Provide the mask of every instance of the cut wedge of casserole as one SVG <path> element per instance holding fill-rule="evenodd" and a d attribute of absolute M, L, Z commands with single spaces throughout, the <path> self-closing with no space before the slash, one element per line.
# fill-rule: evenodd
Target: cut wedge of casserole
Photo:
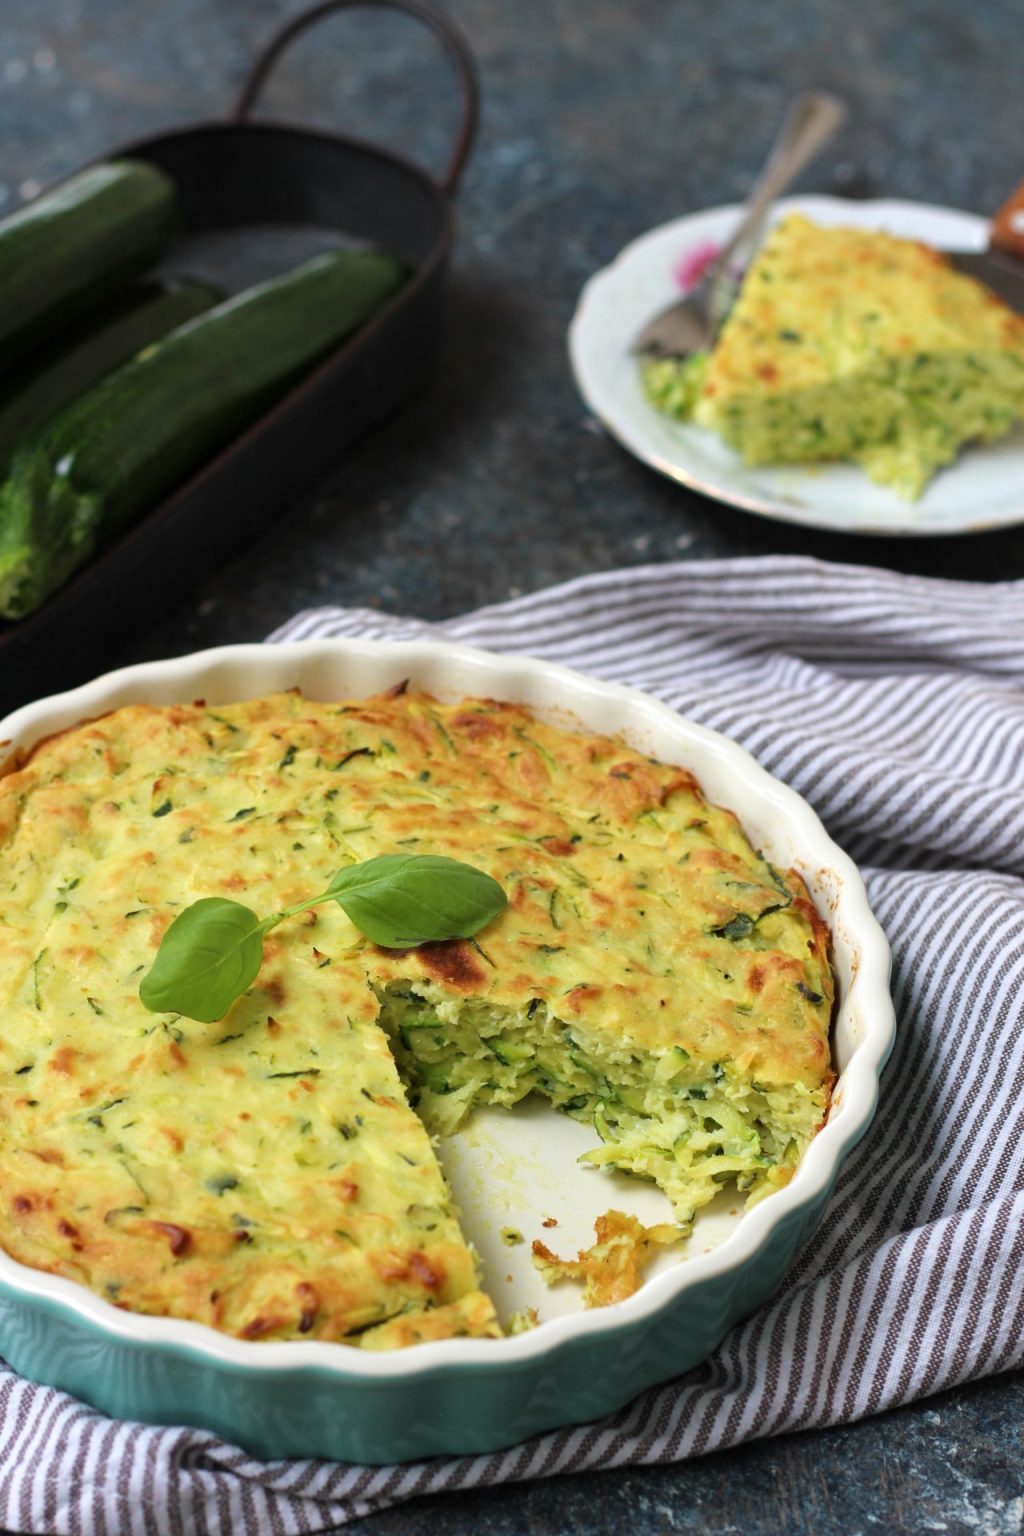
<path fill-rule="evenodd" d="M 377 1348 L 498 1330 L 430 1140 L 456 1130 L 477 1103 L 513 1104 L 532 1091 L 596 1129 L 591 1161 L 656 1180 L 683 1224 L 727 1182 L 755 1198 L 784 1184 L 826 1113 L 832 1080 L 828 1043 L 832 990 L 826 930 L 797 875 L 777 871 L 752 848 L 732 813 L 707 803 L 687 771 L 654 762 L 615 739 L 556 730 L 515 705 L 397 693 L 362 701 L 315 703 L 293 693 L 227 706 L 127 707 L 45 742 L 0 782 L 0 999 L 6 1024 L 0 1044 L 0 1244 L 21 1262 L 72 1277 L 127 1309 L 193 1319 L 245 1338 L 317 1337 Z M 147 1012 L 138 985 L 174 915 L 200 896 L 226 895 L 266 912 L 303 900 L 346 861 L 394 851 L 444 853 L 490 872 L 508 892 L 509 909 L 474 940 L 432 943 L 402 952 L 377 948 L 331 903 L 273 930 L 256 983 L 216 1025 Z"/>
<path fill-rule="evenodd" d="M 717 432 L 750 464 L 853 459 L 874 479 L 909 500 L 918 497 L 937 470 L 952 461 L 963 445 L 1002 437 L 1024 416 L 1024 321 L 981 284 L 957 272 L 940 253 L 924 244 L 865 229 L 822 227 L 793 214 L 773 230 L 746 275 L 741 291 L 710 357 L 649 363 L 644 373 L 648 393 L 658 407 Z"/>

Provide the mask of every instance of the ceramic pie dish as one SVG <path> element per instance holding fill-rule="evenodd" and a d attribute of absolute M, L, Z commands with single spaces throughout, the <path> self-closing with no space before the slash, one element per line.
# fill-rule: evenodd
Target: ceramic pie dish
<path fill-rule="evenodd" d="M 801 798 L 769 775 L 739 746 L 637 692 L 543 662 L 426 640 L 406 644 L 335 640 L 225 648 L 114 672 L 74 691 L 24 707 L 0 725 L 1 756 L 126 703 L 244 699 L 295 686 L 314 698 L 353 697 L 381 691 L 404 679 L 445 699 L 481 695 L 523 703 L 552 722 L 622 736 L 645 753 L 692 769 L 710 798 L 736 811 L 749 837 L 774 863 L 799 870 L 831 928 L 839 999 L 832 1045 L 839 1076 L 828 1121 L 808 1148 L 790 1184 L 741 1215 L 725 1196 L 699 1218 L 682 1257 L 665 1258 L 634 1296 L 611 1306 L 583 1312 L 571 1287 L 545 1292 L 528 1262 L 528 1247 L 505 1249 L 500 1233 L 557 1214 L 563 1251 L 585 1242 L 594 1216 L 614 1204 L 649 1220 L 666 1219 L 657 1192 L 634 1179 L 582 1173 L 574 1161 L 583 1128 L 545 1108 L 479 1111 L 470 1129 L 442 1144 L 441 1154 L 500 1312 L 537 1305 L 540 1326 L 500 1340 L 450 1339 L 379 1354 L 321 1342 L 249 1342 L 188 1322 L 121 1311 L 73 1281 L 27 1268 L 0 1252 L 0 1353 L 25 1376 L 69 1391 L 112 1415 L 152 1423 L 198 1423 L 264 1457 L 316 1456 L 370 1463 L 494 1450 L 546 1430 L 608 1414 L 645 1388 L 692 1367 L 777 1288 L 799 1245 L 817 1225 L 846 1154 L 868 1128 L 896 1025 L 888 989 L 889 950 L 857 872 Z"/>

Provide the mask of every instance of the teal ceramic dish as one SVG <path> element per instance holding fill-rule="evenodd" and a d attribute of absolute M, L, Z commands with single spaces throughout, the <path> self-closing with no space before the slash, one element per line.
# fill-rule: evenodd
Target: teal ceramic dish
<path fill-rule="evenodd" d="M 113 673 L 77 690 L 23 708 L 0 726 L 0 756 L 127 702 L 225 701 L 297 686 L 314 698 L 356 696 L 383 690 L 404 679 L 447 699 L 473 693 L 522 702 L 556 722 L 622 735 L 646 752 L 694 770 L 709 797 L 736 810 L 749 836 L 774 862 L 798 868 L 831 928 L 839 995 L 832 1047 L 839 1076 L 828 1121 L 805 1154 L 790 1185 L 744 1213 L 724 1210 L 696 1227 L 684 1258 L 666 1263 L 627 1301 L 585 1312 L 572 1294 L 542 1306 L 539 1327 L 501 1340 L 448 1340 L 380 1354 L 319 1342 L 255 1343 L 223 1335 L 199 1325 L 123 1312 L 74 1282 L 24 1267 L 0 1252 L 0 1353 L 23 1375 L 66 1390 L 112 1415 L 155 1423 L 199 1424 L 263 1457 L 316 1456 L 369 1464 L 495 1450 L 554 1427 L 586 1421 L 615 1410 L 642 1390 L 698 1364 L 736 1322 L 754 1311 L 776 1291 L 799 1245 L 817 1226 L 844 1158 L 870 1124 L 896 1024 L 888 989 L 889 951 L 855 868 L 800 797 L 766 773 L 742 748 L 635 691 L 593 680 L 551 664 L 430 641 L 401 644 L 339 640 L 226 648 Z M 533 1193 L 528 1168 L 515 1184 L 549 1211 L 563 1177 L 566 1207 L 576 1200 L 572 1159 L 560 1155 L 563 1115 L 516 1128 L 516 1155 L 534 1139 L 545 1148 Z M 479 1233 L 457 1177 L 453 1179 L 470 1235 L 481 1248 L 491 1294 L 499 1290 L 493 1233 Z M 612 1198 L 592 1175 L 586 1182 L 598 1209 L 622 1204 L 622 1189 L 640 1181 L 619 1179 Z M 523 1269 L 511 1277 L 504 1310 L 533 1301 Z M 489 1127 L 496 1136 L 517 1117 L 507 1114 Z"/>

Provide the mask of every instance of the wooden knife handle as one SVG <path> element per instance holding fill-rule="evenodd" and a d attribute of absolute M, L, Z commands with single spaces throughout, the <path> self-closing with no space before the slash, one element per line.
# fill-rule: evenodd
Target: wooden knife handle
<path fill-rule="evenodd" d="M 1022 182 L 1001 207 L 993 220 L 990 236 L 990 247 L 1020 260 L 1024 260 L 1024 182 Z"/>

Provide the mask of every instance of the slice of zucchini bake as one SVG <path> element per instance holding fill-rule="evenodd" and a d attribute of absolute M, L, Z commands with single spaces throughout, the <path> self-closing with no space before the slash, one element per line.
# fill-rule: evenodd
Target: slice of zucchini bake
<path fill-rule="evenodd" d="M 591 1160 L 657 1181 L 683 1224 L 726 1183 L 755 1199 L 785 1183 L 826 1113 L 832 1081 L 828 1040 L 832 993 L 826 930 L 797 875 L 776 870 L 752 848 L 732 813 L 706 802 L 692 776 L 609 738 L 554 729 L 518 706 L 472 699 L 450 706 L 413 693 L 319 704 L 292 693 L 226 706 L 127 707 L 47 741 L 0 781 L 0 1000 L 6 1024 L 0 1044 L 0 1244 L 19 1261 L 77 1279 L 125 1308 L 197 1320 L 245 1338 L 317 1337 L 377 1348 L 498 1330 L 430 1140 L 457 1130 L 476 1103 L 512 1104 L 533 1091 L 596 1130 Z M 138 984 L 172 918 L 198 896 L 229 895 L 268 912 L 299 901 L 348 859 L 398 851 L 447 854 L 488 871 L 505 887 L 510 906 L 479 938 L 394 951 L 373 946 L 333 903 L 273 930 L 256 983 L 216 1025 L 148 1013 L 138 998 Z"/>
<path fill-rule="evenodd" d="M 952 461 L 965 444 L 999 438 L 1024 417 L 1024 320 L 981 284 L 955 270 L 941 253 L 922 243 L 867 229 L 822 227 L 793 214 L 774 228 L 746 275 L 741 291 L 710 357 L 647 363 L 645 389 L 658 408 L 716 431 L 750 464 L 853 459 L 875 480 L 907 499 L 917 499 L 938 469 Z"/>

